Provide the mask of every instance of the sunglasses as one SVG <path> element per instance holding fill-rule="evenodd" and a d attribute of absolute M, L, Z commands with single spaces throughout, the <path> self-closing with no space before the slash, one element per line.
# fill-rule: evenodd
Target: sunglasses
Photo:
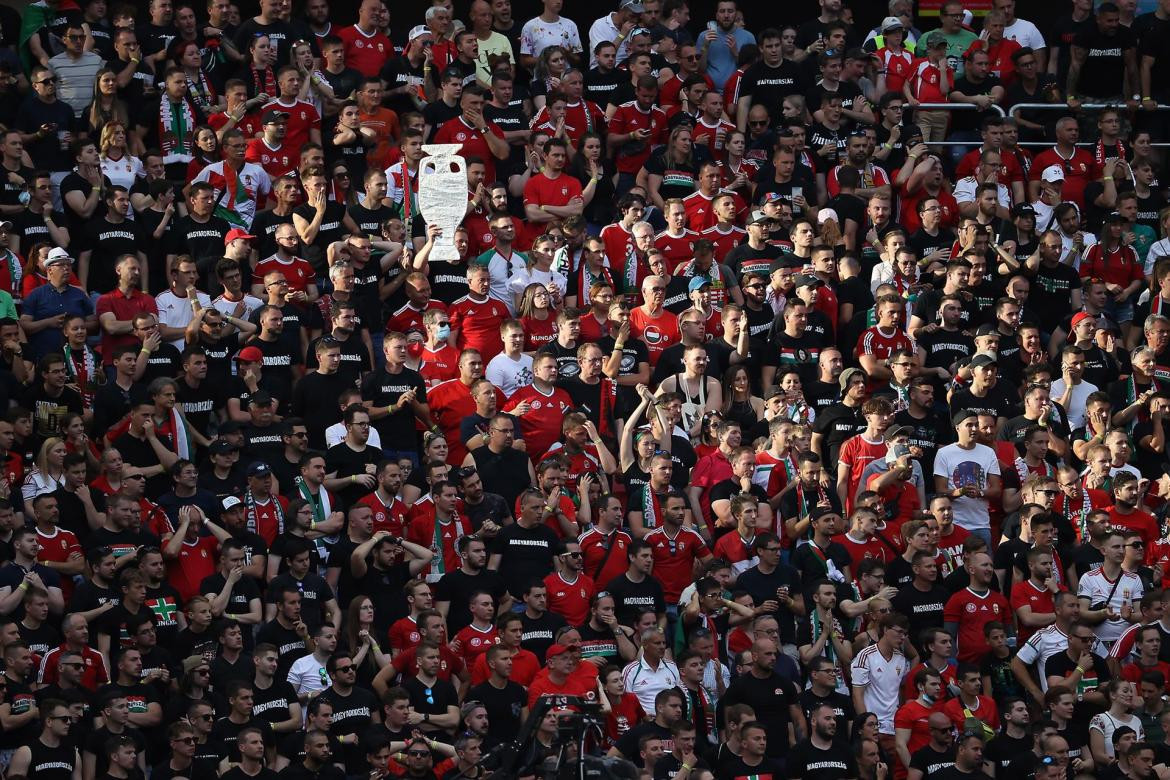
<path fill-rule="evenodd" d="M 407 755 L 411 757 L 416 757 L 423 758 L 430 757 L 431 755 L 430 751 L 411 750 L 407 752 Z"/>

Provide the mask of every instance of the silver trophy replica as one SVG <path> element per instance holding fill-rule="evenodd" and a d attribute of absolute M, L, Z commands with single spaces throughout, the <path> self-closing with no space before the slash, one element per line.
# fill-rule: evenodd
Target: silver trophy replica
<path fill-rule="evenodd" d="M 437 260 L 459 260 L 459 253 L 454 243 L 454 234 L 467 212 L 468 192 L 465 160 L 458 154 L 463 144 L 431 144 L 421 147 L 429 156 L 423 158 L 419 164 L 418 202 L 419 210 L 427 224 L 436 224 L 442 229 L 430 253 L 430 258 Z"/>

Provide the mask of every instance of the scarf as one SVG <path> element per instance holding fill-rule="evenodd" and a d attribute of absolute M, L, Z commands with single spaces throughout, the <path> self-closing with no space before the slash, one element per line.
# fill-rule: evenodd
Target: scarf
<path fill-rule="evenodd" d="M 255 96 L 261 93 L 265 93 L 271 97 L 276 97 L 279 93 L 277 88 L 275 75 L 271 67 L 266 67 L 262 70 L 258 69 L 253 65 L 249 67 L 251 79 L 250 90 L 251 96 Z"/>
<path fill-rule="evenodd" d="M 302 478 L 297 477 L 297 489 L 299 494 L 311 507 L 313 514 L 313 522 L 319 524 L 324 522 L 332 512 L 331 498 L 327 490 L 322 487 L 315 497 Z"/>
<path fill-rule="evenodd" d="M 434 528 L 430 548 L 432 556 L 428 581 L 435 581 L 447 573 L 445 562 L 445 552 L 443 548 L 442 531 L 443 525 L 436 516 L 434 523 Z M 457 538 L 467 535 L 467 530 L 457 513 L 453 512 L 450 522 L 455 528 Z"/>
<path fill-rule="evenodd" d="M 34 37 L 38 35 L 40 30 L 47 27 L 54 19 L 56 12 L 45 0 L 39 0 L 26 6 L 23 10 L 21 16 L 21 27 L 19 33 L 19 53 L 25 72 L 29 72 L 36 63 L 27 43 Z"/>
<path fill-rule="evenodd" d="M 636 295 L 640 294 L 638 275 L 638 259 L 631 232 L 625 246 L 625 255 L 622 261 L 621 272 L 623 292 Z"/>
<path fill-rule="evenodd" d="M 159 104 L 159 138 L 165 164 L 180 163 L 189 163 L 193 157 L 193 130 L 197 122 L 189 100 L 185 97 L 177 103 L 172 102 L 165 94 Z"/>
<path fill-rule="evenodd" d="M 13 295 L 15 300 L 19 302 L 20 298 L 21 284 L 23 276 L 23 269 L 19 257 L 10 250 L 5 250 L 5 255 L 3 260 L 6 266 L 10 282 L 7 290 Z"/>
<path fill-rule="evenodd" d="M 225 187 L 225 191 L 216 205 L 214 211 L 215 215 L 224 219 L 233 225 L 247 230 L 248 226 L 244 219 L 236 210 L 236 205 L 245 202 L 249 199 L 246 188 L 240 186 L 239 173 L 225 160 L 222 164 Z"/>
<path fill-rule="evenodd" d="M 156 424 L 156 430 L 160 436 L 167 436 L 173 444 L 173 449 L 180 458 L 191 459 L 193 452 L 187 426 L 180 413 L 177 405 L 169 411 L 167 418 L 161 426 Z"/>
<path fill-rule="evenodd" d="M 641 507 L 643 516 L 642 521 L 643 527 L 648 530 L 660 527 L 662 514 L 661 505 L 658 495 L 654 491 L 648 482 L 643 489 Z"/>
<path fill-rule="evenodd" d="M 1159 293 L 1153 296 L 1151 303 L 1151 309 L 1150 314 L 1155 315 L 1167 315 L 1170 308 Z"/>
<path fill-rule="evenodd" d="M 77 385 L 82 395 L 84 406 L 92 407 L 95 393 L 91 389 L 98 374 L 98 370 L 93 350 L 83 345 L 78 356 L 66 342 L 63 348 L 67 374 L 70 380 Z"/>
<path fill-rule="evenodd" d="M 613 286 L 613 280 L 608 268 L 602 266 L 599 274 L 593 274 L 589 269 L 587 263 L 582 263 L 577 279 L 578 283 L 577 297 L 579 303 L 583 305 L 590 301 L 590 290 L 593 284 L 601 282 Z M 561 273 L 568 277 L 568 273 L 562 267 Z M 566 252 L 566 262 L 568 256 Z"/>
<path fill-rule="evenodd" d="M 258 526 L 258 514 L 256 501 L 253 492 L 249 489 L 244 492 L 244 500 L 246 515 L 246 526 L 248 530 L 254 533 L 259 533 Z M 277 522 L 277 537 L 284 532 L 284 522 L 283 511 L 277 498 L 270 496 L 269 499 L 273 506 Z"/>
<path fill-rule="evenodd" d="M 711 744 L 718 744 L 716 736 L 712 709 L 706 693 L 701 684 L 695 691 L 685 687 L 681 688 L 685 694 L 685 707 L 684 720 L 693 725 L 697 734 Z M 720 675 L 717 669 L 716 676 Z"/>
<path fill-rule="evenodd" d="M 201 110 L 206 114 L 209 113 L 217 97 L 214 89 L 207 80 L 204 72 L 200 70 L 196 78 L 186 75 L 187 91 L 188 98 Z"/>
<path fill-rule="evenodd" d="M 1080 506 L 1077 511 L 1078 517 L 1077 530 L 1078 528 L 1078 538 L 1083 544 L 1089 537 L 1087 519 L 1092 510 L 1091 500 L 1084 483 L 1084 479 L 1079 480 L 1080 498 Z M 1067 509 L 1072 510 L 1071 504 Z"/>
<path fill-rule="evenodd" d="M 1099 140 L 1095 143 L 1093 148 L 1094 160 L 1098 165 L 1103 166 L 1109 157 L 1115 157 L 1125 161 L 1126 156 L 1123 144 L 1119 139 L 1114 145 L 1106 146 L 1103 140 Z M 1116 152 L 1116 154 L 1109 154 L 1112 152 Z"/>

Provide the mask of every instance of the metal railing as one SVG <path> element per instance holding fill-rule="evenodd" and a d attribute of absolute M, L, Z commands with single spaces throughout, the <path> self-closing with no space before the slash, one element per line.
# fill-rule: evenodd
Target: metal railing
<path fill-rule="evenodd" d="M 1124 103 L 1083 103 L 1076 109 L 1072 109 L 1065 103 L 1024 103 L 1013 105 L 1006 116 L 1019 120 L 1018 113 L 1023 110 L 1052 111 L 1100 111 L 1106 109 L 1117 109 L 1123 111 L 1129 111 L 1128 106 Z M 1053 145 L 1048 142 L 1020 142 L 1018 146 L 1029 147 L 1048 147 Z M 1170 105 L 1157 103 L 1154 112 L 1170 111 Z M 1150 143 L 1154 147 L 1170 148 L 1170 142 L 1159 141 Z M 1084 142 L 1076 144 L 1080 146 L 1091 146 L 1093 142 Z M 1149 111 L 1140 107 L 1138 112 Z"/>
<path fill-rule="evenodd" d="M 913 110 L 922 110 L 933 111 L 937 110 L 954 111 L 983 111 L 977 105 L 966 103 L 920 103 L 915 106 L 911 106 L 907 103 L 906 108 Z M 924 144 L 930 147 L 969 146 L 977 142 L 969 141 L 943 141 L 929 142 L 923 141 Z M 1006 115 L 1002 107 L 993 104 L 987 111 L 995 111 L 1002 117 Z"/>

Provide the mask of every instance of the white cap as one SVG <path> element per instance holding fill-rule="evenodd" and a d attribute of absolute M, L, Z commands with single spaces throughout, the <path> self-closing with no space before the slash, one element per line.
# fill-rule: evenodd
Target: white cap
<path fill-rule="evenodd" d="M 222 510 L 226 512 L 231 510 L 237 506 L 244 504 L 240 499 L 234 496 L 227 496 L 222 501 Z"/>
<path fill-rule="evenodd" d="M 817 219 L 818 225 L 822 225 L 827 221 L 831 219 L 835 222 L 840 223 L 839 217 L 836 211 L 831 208 L 823 208 L 818 212 Z"/>
<path fill-rule="evenodd" d="M 1044 182 L 1053 183 L 1065 180 L 1065 175 L 1062 166 L 1058 165 L 1051 165 L 1044 169 L 1041 175 L 1041 180 Z"/>

